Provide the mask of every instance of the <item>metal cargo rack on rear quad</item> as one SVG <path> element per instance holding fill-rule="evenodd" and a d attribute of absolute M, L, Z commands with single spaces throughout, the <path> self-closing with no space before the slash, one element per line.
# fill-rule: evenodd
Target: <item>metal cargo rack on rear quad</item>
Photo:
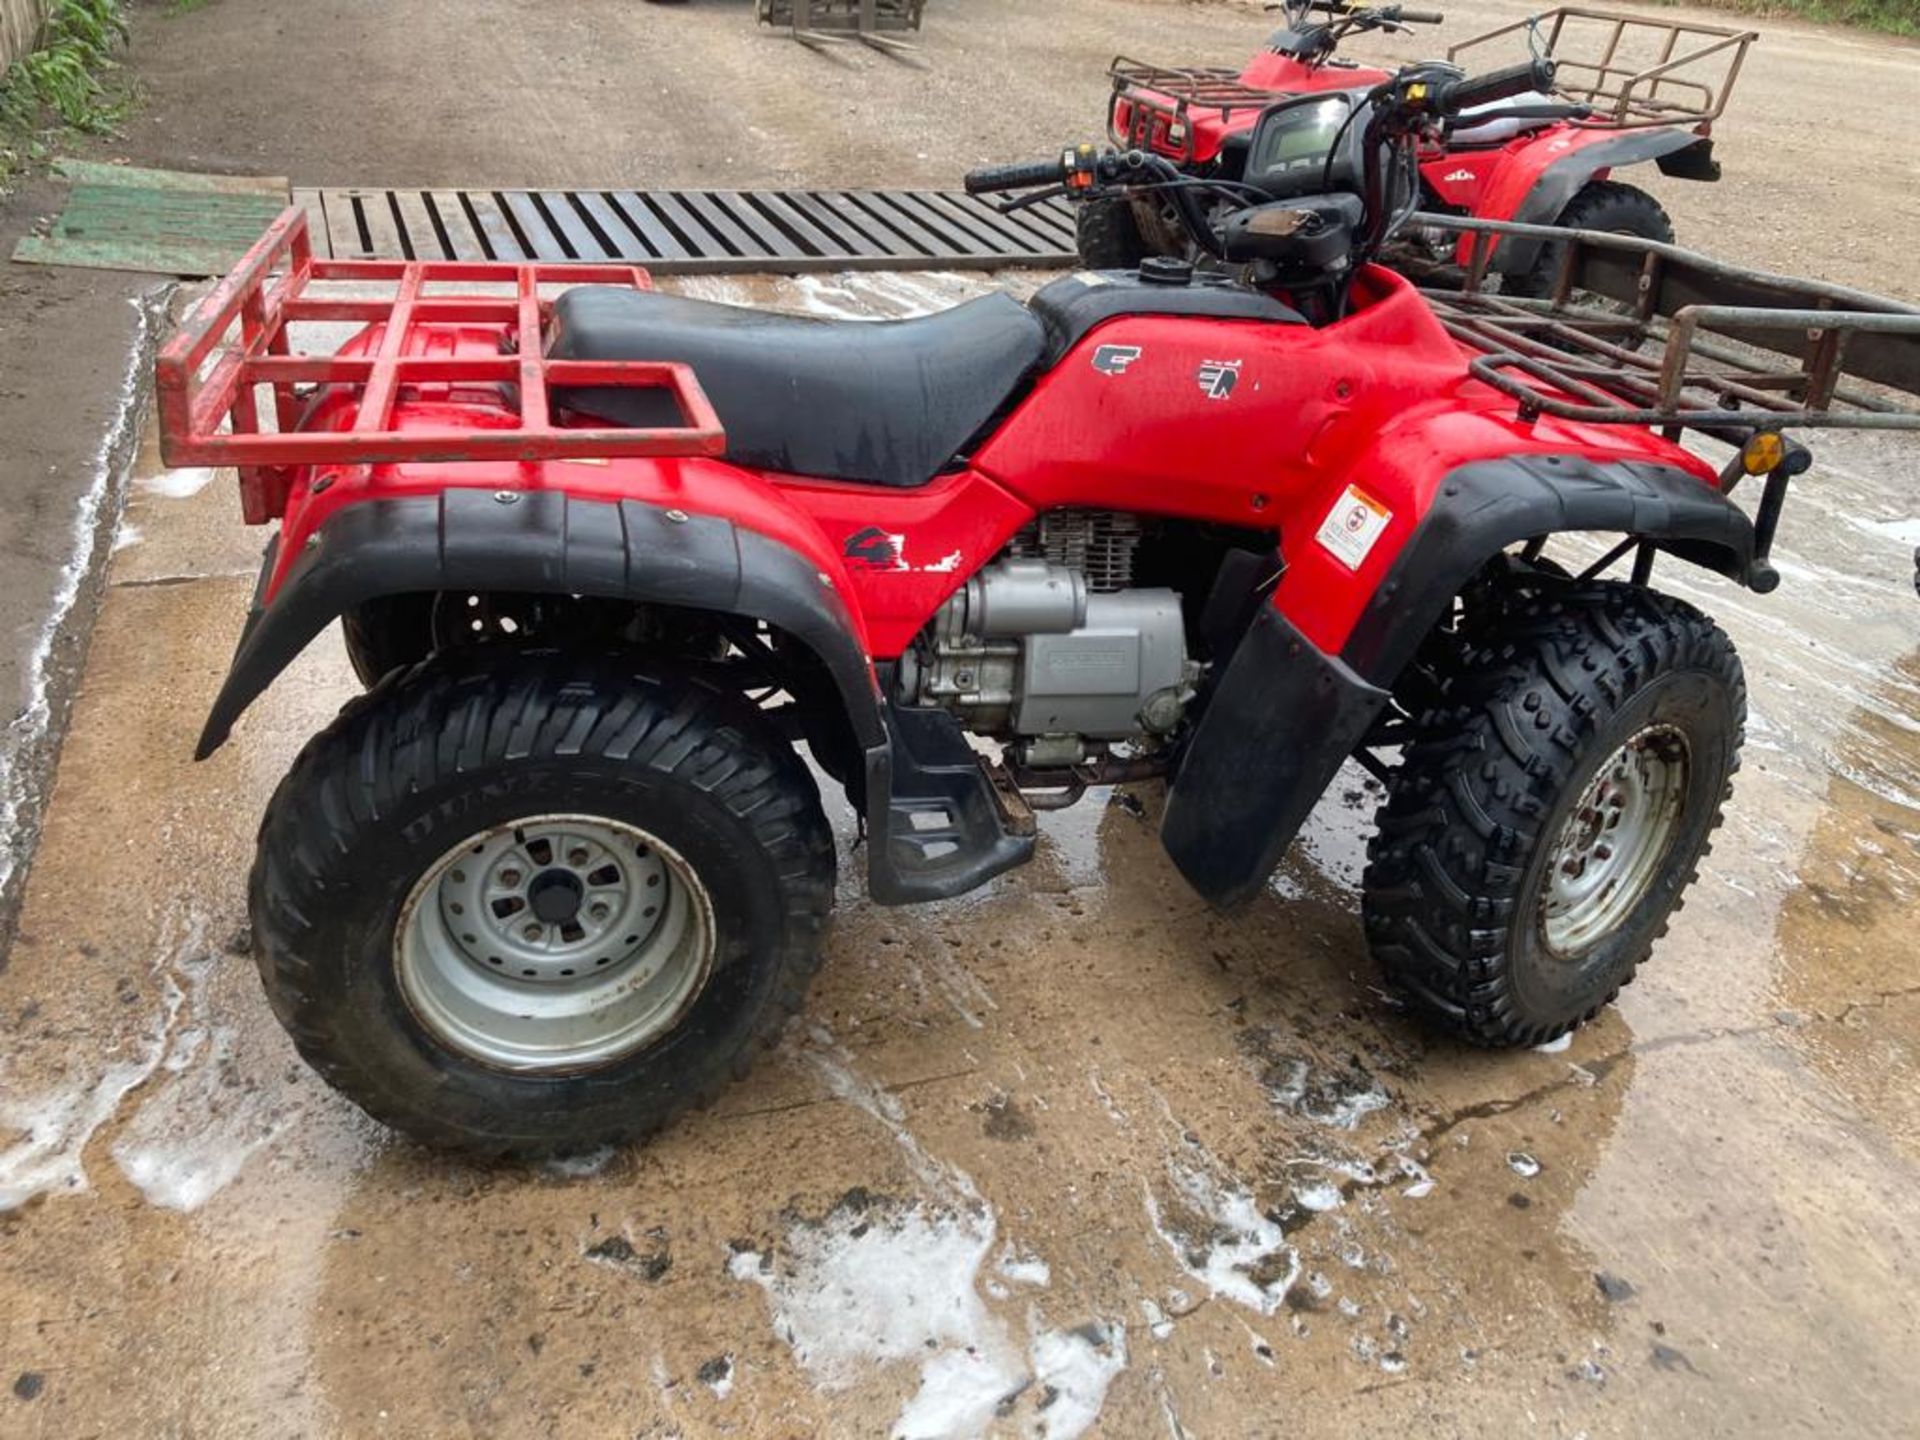
<path fill-rule="evenodd" d="M 1157 151 L 1186 164 L 1194 158 L 1193 110 L 1207 110 L 1224 123 L 1237 112 L 1255 112 L 1274 102 L 1275 92 L 1245 83 L 1238 72 L 1228 68 L 1160 66 L 1119 55 L 1108 68 L 1114 91 L 1109 103 L 1108 134 L 1120 147 Z"/>
<path fill-rule="evenodd" d="M 1592 106 L 1595 114 L 1580 123 L 1613 128 L 1708 125 L 1723 113 L 1756 32 L 1688 22 L 1661 20 L 1575 6 L 1556 8 L 1485 32 L 1452 46 L 1446 54 L 1449 61 L 1469 68 L 1497 59 L 1484 49 L 1517 36 L 1541 45 L 1558 63 L 1554 94 Z"/>

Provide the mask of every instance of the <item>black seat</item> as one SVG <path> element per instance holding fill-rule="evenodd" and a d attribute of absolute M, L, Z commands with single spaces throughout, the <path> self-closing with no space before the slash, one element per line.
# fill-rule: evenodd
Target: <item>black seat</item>
<path fill-rule="evenodd" d="M 622 288 L 579 286 L 558 299 L 549 354 L 559 359 L 680 361 L 691 365 L 727 431 L 727 458 L 744 465 L 813 477 L 896 487 L 921 486 L 947 467 L 1017 391 L 1040 363 L 1047 345 L 1042 325 L 1026 308 L 1004 294 L 992 294 L 924 318 L 881 322 L 819 320 Z M 613 425 L 647 427 L 677 424 L 672 404 L 663 390 L 601 388 L 558 391 L 555 400 L 568 409 Z"/>

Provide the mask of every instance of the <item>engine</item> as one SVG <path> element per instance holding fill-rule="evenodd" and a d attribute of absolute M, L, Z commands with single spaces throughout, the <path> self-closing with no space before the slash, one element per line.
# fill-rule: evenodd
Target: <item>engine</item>
<path fill-rule="evenodd" d="M 907 703 L 952 709 L 975 732 L 1016 740 L 1017 759 L 1032 770 L 1078 765 L 1111 742 L 1164 735 L 1179 727 L 1201 669 L 1188 658 L 1180 597 L 1173 589 L 1133 587 L 1134 554 L 1142 538 L 1138 518 L 1109 512 L 1053 512 L 1029 527 L 946 603 L 915 647 L 900 662 L 900 687 Z"/>

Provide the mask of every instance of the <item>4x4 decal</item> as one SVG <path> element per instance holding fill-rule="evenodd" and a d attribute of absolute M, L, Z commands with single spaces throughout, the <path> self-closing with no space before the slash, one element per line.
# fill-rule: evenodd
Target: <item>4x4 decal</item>
<path fill-rule="evenodd" d="M 899 538 L 874 526 L 868 526 L 849 536 L 843 547 L 843 556 L 850 561 L 855 561 L 875 569 L 893 569 L 899 567 L 901 557 Z"/>

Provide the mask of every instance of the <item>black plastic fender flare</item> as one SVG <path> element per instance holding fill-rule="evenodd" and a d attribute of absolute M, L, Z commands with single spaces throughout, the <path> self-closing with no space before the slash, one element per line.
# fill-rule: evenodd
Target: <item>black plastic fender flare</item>
<path fill-rule="evenodd" d="M 1576 194 L 1600 171 L 1653 161 L 1659 162 L 1663 172 L 1698 179 L 1718 179 L 1718 166 L 1711 158 L 1712 140 L 1682 129 L 1631 130 L 1611 139 L 1574 150 L 1545 169 L 1510 218 L 1514 223 L 1553 226 Z M 1490 266 L 1502 273 L 1523 273 L 1533 268 L 1546 242 L 1515 236 L 1503 239 L 1497 247 Z"/>
<path fill-rule="evenodd" d="M 1589 460 L 1578 456 L 1541 454 L 1472 462 L 1447 473 L 1415 536 L 1405 545 L 1346 640 L 1340 659 L 1372 683 L 1389 688 L 1459 593 L 1487 563 L 1510 545 L 1567 532 L 1600 532 L 1641 538 L 1674 555 L 1748 585 L 1753 582 L 1755 539 L 1751 517 L 1722 492 L 1679 467 L 1654 462 Z"/>
<path fill-rule="evenodd" d="M 1418 530 L 1400 553 L 1337 656 L 1318 649 L 1279 609 L 1263 604 L 1220 673 L 1179 759 L 1162 819 L 1161 840 L 1177 867 L 1203 897 L 1224 909 L 1241 905 L 1260 891 L 1345 759 L 1359 747 L 1388 702 L 1402 670 L 1472 578 L 1508 546 L 1562 532 L 1593 531 L 1634 535 L 1688 560 L 1746 582 L 1753 568 L 1754 536 L 1750 518 L 1723 494 L 1676 466 L 1638 462 L 1597 462 L 1565 455 L 1530 455 L 1475 462 L 1448 472 Z"/>
<path fill-rule="evenodd" d="M 458 488 L 433 496 L 366 500 L 337 510 L 313 531 L 270 605 L 260 598 L 277 560 L 279 536 L 269 545 L 263 575 L 229 670 L 196 748 L 196 759 L 205 759 L 223 745 L 240 715 L 329 623 L 365 600 L 408 592 L 479 591 L 581 595 L 667 604 L 763 620 L 811 649 L 832 676 L 857 744 L 865 752 L 887 741 L 873 674 L 839 596 L 814 564 L 785 544 L 719 517 L 671 511 L 643 502 L 588 500 L 556 491 L 521 492 Z"/>

